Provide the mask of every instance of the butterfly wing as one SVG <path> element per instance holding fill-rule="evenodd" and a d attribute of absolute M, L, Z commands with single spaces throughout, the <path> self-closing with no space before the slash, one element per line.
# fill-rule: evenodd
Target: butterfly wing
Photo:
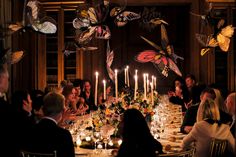
<path fill-rule="evenodd" d="M 81 44 L 88 43 L 92 38 L 96 30 L 96 29 L 95 25 L 94 27 L 90 27 L 90 28 L 84 31 L 79 31 L 81 30 L 77 31 L 76 32 L 76 41 Z"/>
<path fill-rule="evenodd" d="M 169 68 L 173 71 L 178 75 L 182 77 L 182 73 L 180 71 L 178 67 L 174 62 L 175 61 L 172 61 L 169 57 L 168 60 L 168 64 Z"/>
<path fill-rule="evenodd" d="M 153 62 L 154 61 L 156 56 L 158 53 L 152 50 L 146 50 L 144 51 L 139 53 L 135 58 L 135 60 L 141 63 Z"/>
<path fill-rule="evenodd" d="M 224 37 L 221 33 L 217 35 L 217 39 L 218 43 L 219 46 L 222 51 L 227 52 L 229 48 L 230 40 L 230 38 L 229 38 L 225 36 Z"/>
<path fill-rule="evenodd" d="M 106 65 L 107 71 L 110 79 L 114 82 L 115 78 L 115 74 L 113 70 L 111 68 L 112 62 L 113 64 L 114 56 L 114 51 L 110 51 L 109 39 L 107 43 L 107 48 L 106 53 L 107 51 Z"/>
<path fill-rule="evenodd" d="M 129 20 L 130 21 L 135 20 L 140 18 L 141 16 L 139 14 L 129 11 L 125 11 L 116 16 L 115 21 L 114 19 L 115 24 L 119 27 L 121 27 L 127 24 Z"/>
<path fill-rule="evenodd" d="M 234 27 L 231 25 L 229 25 L 225 27 L 221 30 L 220 34 L 221 34 L 226 37 L 231 38 L 234 32 Z"/>
<path fill-rule="evenodd" d="M 24 51 L 14 51 L 16 52 L 12 52 L 9 59 L 8 63 L 13 64 L 17 63 L 18 62 L 22 59 L 24 55 Z"/>
<path fill-rule="evenodd" d="M 165 27 L 164 24 L 161 24 L 161 40 L 162 48 L 166 49 L 169 44 L 169 42 L 167 32 Z"/>
<path fill-rule="evenodd" d="M 201 55 L 202 56 L 209 52 L 211 49 L 209 48 L 202 48 L 200 53 Z"/>
<path fill-rule="evenodd" d="M 155 25 L 157 25 L 164 24 L 169 25 L 167 22 L 162 19 L 158 18 L 153 18 L 155 19 L 152 19 L 148 22 Z"/>
<path fill-rule="evenodd" d="M 163 76 L 168 77 L 169 68 L 167 64 L 168 64 L 167 57 L 166 57 L 162 55 L 157 57 L 156 55 L 156 58 L 153 63 L 154 66 Z"/>
<path fill-rule="evenodd" d="M 95 9 L 96 8 L 90 7 L 88 10 L 89 19 L 92 24 L 94 24 L 98 23 L 97 15 Z"/>
<path fill-rule="evenodd" d="M 99 39 L 110 39 L 111 35 L 109 27 L 105 25 L 100 25 L 102 26 L 96 26 L 96 30 L 95 37 Z"/>
<path fill-rule="evenodd" d="M 124 10 L 124 8 L 120 7 L 115 7 L 111 9 L 110 14 L 111 17 L 115 17 L 116 16 Z"/>
<path fill-rule="evenodd" d="M 151 41 L 142 36 L 139 36 L 150 45 L 157 49 L 157 50 L 162 51 L 162 48 L 154 43 L 154 42 Z"/>
<path fill-rule="evenodd" d="M 42 19 L 40 19 L 39 23 L 37 23 L 31 26 L 37 27 L 38 31 L 45 34 L 51 34 L 56 33 L 57 29 L 56 22 L 54 19 L 48 16 L 43 17 Z"/>
<path fill-rule="evenodd" d="M 75 18 L 72 23 L 74 28 L 77 29 L 87 29 L 90 25 L 90 21 L 86 18 Z"/>
<path fill-rule="evenodd" d="M 232 36 L 234 32 L 234 27 L 233 29 L 232 25 L 227 25 L 229 26 L 224 27 L 221 31 L 217 36 L 217 40 L 218 44 L 222 51 L 223 51 L 227 52 L 229 48 L 230 40 L 230 39 Z"/>

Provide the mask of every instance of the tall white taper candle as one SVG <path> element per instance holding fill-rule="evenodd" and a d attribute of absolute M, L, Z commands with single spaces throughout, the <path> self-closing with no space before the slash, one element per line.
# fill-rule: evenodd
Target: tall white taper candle
<path fill-rule="evenodd" d="M 95 78 L 96 76 L 95 85 L 95 98 L 94 102 L 95 100 L 95 105 L 97 105 L 97 101 L 98 87 L 98 77 L 99 73 L 97 72 L 95 72 Z"/>
<path fill-rule="evenodd" d="M 115 70 L 115 92 L 116 100 L 118 100 L 118 72 L 116 68 Z"/>
<path fill-rule="evenodd" d="M 103 80 L 103 95 L 104 93 L 103 97 L 105 101 L 106 99 L 106 80 Z"/>

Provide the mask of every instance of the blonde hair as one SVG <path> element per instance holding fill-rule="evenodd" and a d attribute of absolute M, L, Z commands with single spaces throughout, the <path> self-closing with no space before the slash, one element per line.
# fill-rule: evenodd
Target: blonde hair
<path fill-rule="evenodd" d="M 226 107 L 224 103 L 224 100 L 221 94 L 220 90 L 216 89 L 213 89 L 215 93 L 216 97 L 214 100 L 217 105 L 219 108 L 221 110 L 225 112 L 227 111 Z"/>
<path fill-rule="evenodd" d="M 211 119 L 215 121 L 219 121 L 220 119 L 220 114 L 218 105 L 213 101 L 215 100 L 210 99 L 206 99 L 204 100 L 203 100 L 200 104 L 197 115 L 197 122 L 207 119 Z"/>

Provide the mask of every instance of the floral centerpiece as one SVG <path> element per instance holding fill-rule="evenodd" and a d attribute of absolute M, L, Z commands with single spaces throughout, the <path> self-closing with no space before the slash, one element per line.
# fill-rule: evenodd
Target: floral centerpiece
<path fill-rule="evenodd" d="M 150 122 L 155 112 L 154 111 L 155 106 L 157 106 L 159 102 L 159 96 L 157 92 L 154 92 L 154 102 L 152 105 L 151 100 L 151 94 L 147 94 L 147 98 L 145 101 L 141 91 L 138 92 L 136 100 L 133 99 L 133 92 L 130 88 L 125 88 L 120 94 L 118 100 L 113 99 L 109 101 L 104 102 L 104 103 L 99 105 L 98 111 L 93 113 L 93 123 L 95 130 L 100 130 L 101 127 L 105 125 L 110 125 L 114 127 L 115 129 L 115 133 L 117 132 L 117 128 L 121 120 L 121 116 L 125 110 L 132 108 L 134 108 L 142 112 L 142 113 L 148 122 Z"/>

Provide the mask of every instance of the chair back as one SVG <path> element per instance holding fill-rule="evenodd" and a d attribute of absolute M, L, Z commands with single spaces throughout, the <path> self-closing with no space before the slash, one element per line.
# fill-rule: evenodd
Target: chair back
<path fill-rule="evenodd" d="M 194 147 L 188 150 L 185 150 L 180 152 L 170 153 L 165 154 L 161 154 L 157 157 L 193 157 L 195 152 L 195 148 Z"/>
<path fill-rule="evenodd" d="M 226 154 L 227 150 L 228 142 L 227 140 L 223 140 L 214 138 L 214 139 L 211 140 L 209 153 L 210 153 L 209 157 L 224 157 Z"/>
<path fill-rule="evenodd" d="M 57 157 L 56 152 L 57 151 L 53 151 L 52 153 L 43 153 L 35 152 L 23 151 L 22 149 L 21 153 L 22 157 Z"/>

